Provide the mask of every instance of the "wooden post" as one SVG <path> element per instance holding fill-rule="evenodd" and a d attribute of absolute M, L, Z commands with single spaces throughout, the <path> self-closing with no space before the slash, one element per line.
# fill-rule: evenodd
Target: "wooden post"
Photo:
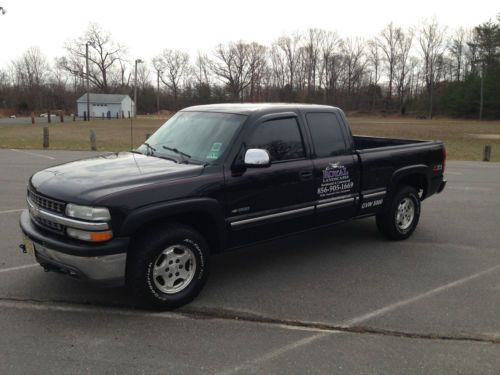
<path fill-rule="evenodd" d="M 76 120 L 76 116 L 77 115 L 73 114 L 73 122 L 77 121 Z"/>
<path fill-rule="evenodd" d="M 96 151 L 97 150 L 96 143 L 96 135 L 94 130 L 90 130 L 89 138 L 90 138 L 91 149 L 92 151 Z"/>
<path fill-rule="evenodd" d="M 491 145 L 485 145 L 483 151 L 483 161 L 490 161 L 491 157 L 491 152 L 492 150 Z"/>
<path fill-rule="evenodd" d="M 31 114 L 31 123 L 34 124 L 35 124 L 35 116 L 33 111 Z"/>
<path fill-rule="evenodd" d="M 45 149 L 49 148 L 49 129 L 48 127 L 44 127 L 43 130 L 43 148 Z"/>
<path fill-rule="evenodd" d="M 60 122 L 63 123 L 64 122 L 64 118 L 63 113 L 64 112 L 60 111 Z"/>
<path fill-rule="evenodd" d="M 130 120 L 130 115 L 131 115 L 129 110 L 128 113 L 128 117 Z"/>
<path fill-rule="evenodd" d="M 85 110 L 84 113 L 84 121 L 87 121 L 87 114 Z"/>
<path fill-rule="evenodd" d="M 119 112 L 117 112 L 116 115 L 116 119 L 119 119 Z"/>
<path fill-rule="evenodd" d="M 52 111 L 48 110 L 48 123 L 51 123 L 51 112 Z"/>

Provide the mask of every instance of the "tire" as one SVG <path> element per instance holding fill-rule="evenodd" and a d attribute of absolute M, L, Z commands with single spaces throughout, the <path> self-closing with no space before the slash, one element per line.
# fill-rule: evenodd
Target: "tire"
<path fill-rule="evenodd" d="M 420 205 L 420 201 L 417 190 L 410 186 L 400 186 L 398 190 L 394 195 L 388 209 L 383 213 L 376 215 L 376 221 L 378 229 L 385 237 L 391 240 L 404 240 L 411 236 L 418 224 L 421 209 Z"/>
<path fill-rule="evenodd" d="M 205 239 L 196 231 L 190 227 L 182 225 L 173 224 L 166 226 L 156 226 L 143 235 L 133 243 L 127 264 L 127 285 L 140 303 L 153 308 L 163 310 L 171 310 L 186 304 L 193 300 L 200 292 L 206 281 L 209 269 L 210 251 Z"/>

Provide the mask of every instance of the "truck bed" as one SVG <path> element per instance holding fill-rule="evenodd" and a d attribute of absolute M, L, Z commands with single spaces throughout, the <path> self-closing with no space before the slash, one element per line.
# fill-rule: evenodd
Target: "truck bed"
<path fill-rule="evenodd" d="M 377 148 L 381 148 L 399 146 L 403 146 L 413 144 L 421 144 L 429 141 L 414 140 L 406 139 L 395 139 L 379 137 L 359 136 L 353 136 L 354 148 L 358 151 L 360 151 Z"/>

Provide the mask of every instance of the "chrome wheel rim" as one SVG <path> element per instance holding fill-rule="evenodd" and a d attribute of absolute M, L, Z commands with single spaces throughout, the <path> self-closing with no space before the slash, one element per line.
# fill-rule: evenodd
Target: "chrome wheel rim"
<path fill-rule="evenodd" d="M 415 216 L 415 203 L 411 198 L 407 197 L 402 199 L 398 206 L 395 219 L 397 227 L 401 230 L 407 230 L 411 226 Z"/>
<path fill-rule="evenodd" d="M 195 274 L 197 265 L 195 256 L 193 252 L 189 247 L 182 245 L 173 245 L 162 251 L 153 264 L 153 280 L 156 287 L 162 292 L 166 294 L 172 294 L 180 292 L 188 286 L 193 279 Z"/>

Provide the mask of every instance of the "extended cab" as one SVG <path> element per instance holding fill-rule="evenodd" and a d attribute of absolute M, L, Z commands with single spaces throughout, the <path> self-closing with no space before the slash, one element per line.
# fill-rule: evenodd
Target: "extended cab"
<path fill-rule="evenodd" d="M 34 174 L 29 180 L 27 196 L 28 209 L 21 214 L 20 225 L 24 236 L 23 251 L 32 253 L 45 269 L 61 272 L 75 278 L 106 283 L 125 282 L 138 297 L 159 308 L 173 308 L 189 302 L 199 293 L 208 275 L 210 255 L 276 237 L 331 223 L 375 215 L 379 231 L 389 239 L 400 240 L 409 237 L 417 226 L 422 201 L 445 188 L 444 172 L 446 153 L 442 142 L 393 139 L 353 136 L 342 110 L 329 106 L 293 104 L 222 104 L 186 108 L 173 116 L 136 150 L 103 155 L 52 167 Z"/>

